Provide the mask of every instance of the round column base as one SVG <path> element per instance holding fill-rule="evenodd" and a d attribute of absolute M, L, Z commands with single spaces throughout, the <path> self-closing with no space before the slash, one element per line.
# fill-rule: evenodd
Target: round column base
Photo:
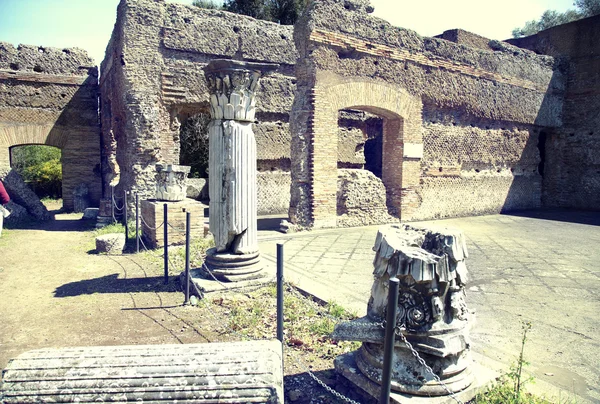
<path fill-rule="evenodd" d="M 210 274 L 203 266 L 201 270 L 206 279 L 212 279 L 212 276 L 223 282 L 235 282 L 252 280 L 262 278 L 266 276 L 263 270 L 263 265 L 261 261 L 259 252 L 244 254 L 218 253 L 215 248 L 207 250 L 207 255 L 205 263 L 210 271 Z"/>
<path fill-rule="evenodd" d="M 392 390 L 403 393 L 421 396 L 441 396 L 450 394 L 415 358 L 407 348 L 396 346 L 393 353 L 392 377 L 391 386 Z M 466 350 L 458 354 L 445 357 L 439 357 L 419 352 L 419 354 L 440 378 L 442 382 L 450 392 L 455 393 L 465 389 L 472 384 L 474 377 L 469 367 L 472 362 L 470 351 Z M 383 363 L 383 345 L 371 343 L 364 343 L 357 352 L 356 359 L 357 366 L 364 375 L 377 384 L 381 384 Z"/>

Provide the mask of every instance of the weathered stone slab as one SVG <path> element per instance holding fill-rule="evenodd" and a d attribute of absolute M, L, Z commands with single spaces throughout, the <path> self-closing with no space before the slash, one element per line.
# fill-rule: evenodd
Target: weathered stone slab
<path fill-rule="evenodd" d="M 96 220 L 99 214 L 99 208 L 86 208 L 83 213 L 82 219 L 89 220 Z"/>
<path fill-rule="evenodd" d="M 180 402 L 209 403 L 223 402 L 234 403 L 283 403 L 282 345 L 278 340 L 225 343 L 177 345 L 154 345 L 44 349 L 27 352 L 11 361 L 3 373 L 3 386 L 0 394 L 3 398 L 3 403 L 44 402 L 62 403 L 71 402 L 106 402 L 110 401 L 127 402 Z"/>
<path fill-rule="evenodd" d="M 125 234 L 121 233 L 113 233 L 109 234 L 103 235 L 96 238 L 96 250 L 98 253 L 117 254 L 121 254 L 124 248 L 126 240 L 125 238 Z"/>
<path fill-rule="evenodd" d="M 0 173 L 0 178 L 2 181 L 13 202 L 21 206 L 27 210 L 27 212 L 37 220 L 52 220 L 53 216 L 41 202 L 37 196 L 27 185 L 16 171 L 11 170 L 5 173 Z M 18 214 L 14 219 L 15 221 L 18 217 Z"/>

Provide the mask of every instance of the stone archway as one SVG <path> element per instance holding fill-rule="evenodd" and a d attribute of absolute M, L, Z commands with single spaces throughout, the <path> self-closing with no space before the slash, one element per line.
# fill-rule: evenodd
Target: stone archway
<path fill-rule="evenodd" d="M 88 184 L 91 202 L 96 206 L 99 202 L 101 190 L 95 172 L 99 173 L 100 155 L 99 146 L 91 135 L 96 135 L 93 128 L 65 128 L 57 125 L 11 124 L 0 123 L 0 171 L 8 171 L 10 167 L 10 149 L 15 146 L 32 145 L 45 145 L 59 148 L 62 153 L 63 179 L 62 183 L 63 205 L 68 210 L 73 209 L 73 190 L 81 183 Z"/>
<path fill-rule="evenodd" d="M 294 148 L 305 153 L 292 153 L 292 159 L 296 159 L 292 164 L 292 201 L 290 209 L 290 218 L 298 224 L 316 227 L 336 227 L 337 157 L 337 127 L 338 111 L 344 109 L 353 109 L 364 110 L 384 118 L 383 131 L 382 179 L 387 191 L 388 206 L 392 207 L 398 217 L 407 217 L 417 207 L 418 201 L 416 191 L 419 184 L 420 168 L 423 147 L 421 129 L 422 101 L 396 86 L 365 79 L 358 80 L 345 78 L 329 73 L 318 73 L 315 87 L 305 93 L 310 94 L 310 111 L 305 134 L 294 133 Z M 293 119 L 299 119 L 303 114 L 292 113 Z M 302 185 L 307 196 L 297 195 L 302 189 Z M 294 128 L 303 128 L 297 122 Z M 304 163 L 298 159 L 305 159 Z"/>

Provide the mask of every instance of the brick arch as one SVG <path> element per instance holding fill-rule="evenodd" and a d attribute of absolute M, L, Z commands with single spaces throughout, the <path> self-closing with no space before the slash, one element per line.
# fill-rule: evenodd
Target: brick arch
<path fill-rule="evenodd" d="M 62 150 L 67 143 L 68 139 L 67 133 L 54 125 L 10 125 L 4 126 L 0 125 L 0 167 L 8 168 L 10 165 L 10 160 L 9 149 L 15 146 L 35 144 L 53 146 Z"/>
<path fill-rule="evenodd" d="M 420 175 L 420 160 L 422 156 L 422 140 L 421 127 L 422 103 L 420 98 L 410 95 L 405 89 L 371 80 L 353 80 L 329 75 L 318 81 L 313 91 L 312 121 L 309 127 L 311 143 L 311 155 L 309 159 L 309 172 L 311 199 L 311 215 L 313 227 L 333 227 L 337 225 L 336 203 L 337 183 L 337 151 L 338 111 L 342 109 L 359 109 L 376 114 L 384 118 L 382 179 L 387 191 L 388 204 L 399 216 L 408 214 L 415 209 L 416 193 Z"/>

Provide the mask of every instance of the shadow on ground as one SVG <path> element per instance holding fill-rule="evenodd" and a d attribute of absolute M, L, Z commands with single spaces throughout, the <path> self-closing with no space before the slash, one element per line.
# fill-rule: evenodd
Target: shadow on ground
<path fill-rule="evenodd" d="M 176 282 L 172 281 L 165 285 L 163 277 L 153 277 L 135 278 L 127 279 L 119 278 L 119 273 L 108 275 L 99 278 L 84 280 L 68 283 L 57 288 L 54 292 L 54 297 L 60 298 L 69 297 L 99 293 L 124 293 L 147 292 L 177 292 Z"/>
<path fill-rule="evenodd" d="M 531 210 L 517 211 L 501 214 L 507 216 L 513 216 L 530 218 L 565 222 L 583 224 L 587 225 L 600 226 L 600 212 L 596 211 L 581 211 L 561 209 L 539 209 L 537 210 Z"/>

